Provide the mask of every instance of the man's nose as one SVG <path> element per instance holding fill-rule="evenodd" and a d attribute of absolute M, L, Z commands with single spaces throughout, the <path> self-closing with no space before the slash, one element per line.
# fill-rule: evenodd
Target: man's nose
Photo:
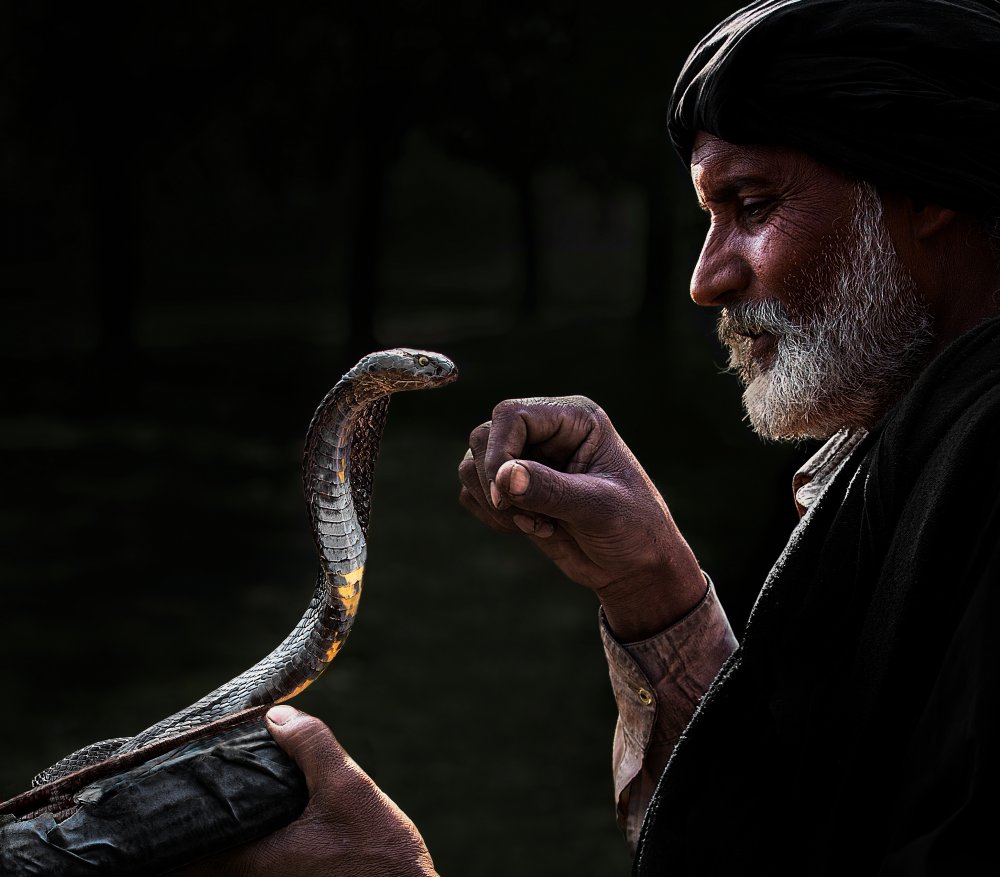
<path fill-rule="evenodd" d="M 726 235 L 713 229 L 708 232 L 691 279 L 690 294 L 695 303 L 702 306 L 720 307 L 745 294 L 750 284 L 752 273 L 749 263 Z"/>

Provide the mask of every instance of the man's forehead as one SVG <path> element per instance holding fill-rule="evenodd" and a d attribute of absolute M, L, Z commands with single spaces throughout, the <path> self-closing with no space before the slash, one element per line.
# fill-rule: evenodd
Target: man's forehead
<path fill-rule="evenodd" d="M 770 181 L 781 175 L 789 157 L 786 151 L 775 147 L 736 145 L 710 134 L 699 133 L 695 140 L 691 161 L 691 175 L 696 188 L 700 191 L 729 187 L 740 181 Z"/>
<path fill-rule="evenodd" d="M 799 150 L 791 147 L 758 144 L 752 145 L 735 144 L 700 131 L 695 138 L 691 161 L 692 179 L 700 200 L 721 200 L 741 190 L 752 187 L 787 187 L 798 188 L 802 185 L 840 183 L 847 181 L 842 174 Z"/>

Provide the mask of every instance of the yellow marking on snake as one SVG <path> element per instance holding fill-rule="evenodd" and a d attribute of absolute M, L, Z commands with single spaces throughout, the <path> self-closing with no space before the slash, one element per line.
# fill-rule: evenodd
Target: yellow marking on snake
<path fill-rule="evenodd" d="M 311 678 L 302 682 L 293 690 L 291 692 L 276 700 L 275 703 L 282 703 L 289 700 L 297 695 L 307 688 L 316 678 Z"/>
<path fill-rule="evenodd" d="M 342 602 L 345 610 L 352 619 L 356 615 L 361 593 L 361 583 L 364 572 L 364 565 L 363 565 L 345 574 L 337 574 L 345 583 L 336 587 L 336 591 Z M 344 640 L 339 638 L 334 640 L 324 654 L 325 663 L 331 662 L 344 645 Z M 317 677 L 305 680 L 292 691 L 275 702 L 279 703 L 285 702 L 305 690 Z"/>
<path fill-rule="evenodd" d="M 360 584 L 364 573 L 364 565 L 362 565 L 357 568 L 345 574 L 340 574 L 347 584 L 352 585 Z"/>
<path fill-rule="evenodd" d="M 348 615 L 352 617 L 356 614 L 361 593 L 361 582 L 364 572 L 364 565 L 345 574 L 339 574 L 345 584 L 336 586 L 336 590 Z"/>

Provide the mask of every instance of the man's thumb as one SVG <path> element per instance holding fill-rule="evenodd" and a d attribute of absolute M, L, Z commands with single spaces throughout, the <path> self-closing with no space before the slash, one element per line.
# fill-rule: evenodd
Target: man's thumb
<path fill-rule="evenodd" d="M 348 757 L 326 724 L 314 717 L 285 704 L 273 706 L 266 714 L 268 730 L 281 749 L 292 758 L 305 775 L 310 797 L 318 793 L 325 777 L 330 773 L 342 767 Z"/>
<path fill-rule="evenodd" d="M 514 508 L 574 524 L 591 517 L 596 509 L 605 505 L 612 487 L 610 481 L 583 474 L 568 474 L 555 470 L 535 461 L 513 460 L 503 464 L 497 472 L 496 481 L 497 488 Z"/>

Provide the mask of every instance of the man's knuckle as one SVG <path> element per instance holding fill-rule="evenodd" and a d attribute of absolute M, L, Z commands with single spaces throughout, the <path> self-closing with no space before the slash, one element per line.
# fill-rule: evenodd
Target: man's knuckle
<path fill-rule="evenodd" d="M 469 439 L 469 447 L 475 452 L 485 446 L 488 441 L 492 423 L 492 421 L 487 421 L 477 426 L 470 432 Z"/>
<path fill-rule="evenodd" d="M 478 482 L 478 472 L 475 460 L 470 458 L 466 458 L 459 463 L 458 470 L 460 481 L 467 486 L 471 486 L 474 480 Z"/>

